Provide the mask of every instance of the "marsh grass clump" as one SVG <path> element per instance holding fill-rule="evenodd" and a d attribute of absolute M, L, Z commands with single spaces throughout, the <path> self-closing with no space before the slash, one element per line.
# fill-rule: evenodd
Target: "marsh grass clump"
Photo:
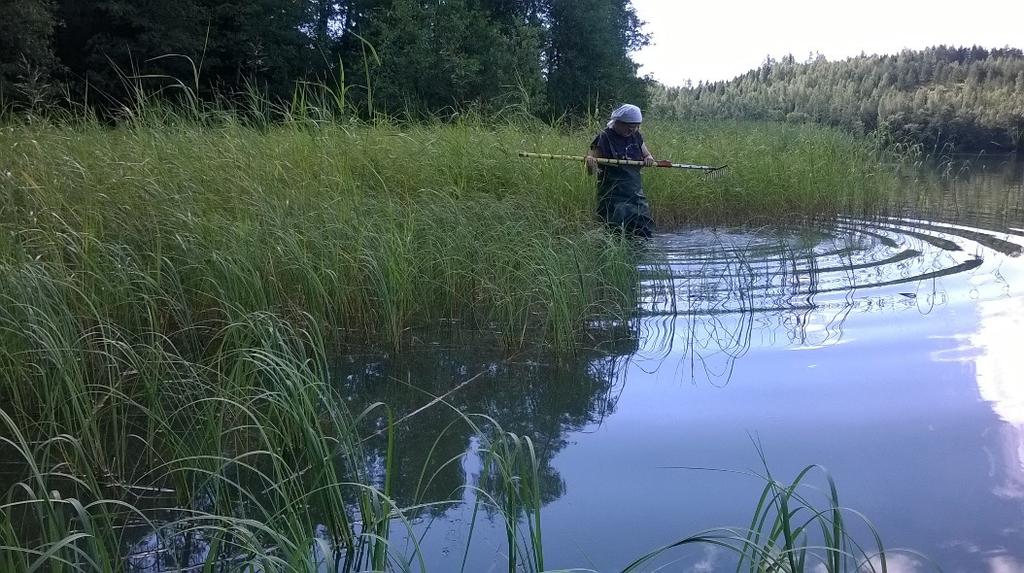
<path fill-rule="evenodd" d="M 725 176 L 708 178 L 695 173 L 679 173 L 674 170 L 652 169 L 647 186 L 659 225 L 734 223 L 779 224 L 798 219 L 827 219 L 839 214 L 866 216 L 888 211 L 890 196 L 900 184 L 891 170 L 882 165 L 878 148 L 869 140 L 838 131 L 807 124 L 796 125 L 765 122 L 697 122 L 684 124 L 655 124 L 645 131 L 645 137 L 657 155 L 699 164 L 728 165 Z"/>
<path fill-rule="evenodd" d="M 789 573 L 818 572 L 838 573 L 849 572 L 886 572 L 892 553 L 915 555 L 929 561 L 911 550 L 887 550 L 880 536 L 867 518 L 855 510 L 841 505 L 837 486 L 833 478 L 825 468 L 815 465 L 805 466 L 791 482 L 779 481 L 770 470 L 762 448 L 757 445 L 764 468 L 763 473 L 744 472 L 764 483 L 748 528 L 728 527 L 709 529 L 686 537 L 641 556 L 624 568 L 623 573 L 648 570 L 673 553 L 697 546 L 710 546 L 726 550 L 736 561 L 736 571 Z M 816 474 L 821 477 L 820 483 L 812 479 Z"/>
<path fill-rule="evenodd" d="M 217 570 L 427 570 L 412 521 L 427 507 L 447 508 L 469 500 L 475 505 L 466 552 L 478 514 L 504 524 L 510 571 L 544 571 L 541 470 L 531 437 L 507 432 L 491 417 L 461 413 L 455 423 L 465 423 L 478 441 L 481 472 L 448 500 L 420 499 L 402 508 L 392 498 L 393 451 L 402 439 L 393 413 L 383 404 L 369 404 L 356 411 L 331 381 L 323 330 L 310 315 L 296 315 L 294 322 L 260 311 L 224 323 L 206 322 L 206 332 L 170 337 L 133 333 L 110 323 L 104 314 L 44 316 L 59 293 L 45 293 L 34 305 L 24 302 L 3 307 L 21 313 L 0 323 L 5 350 L 1 357 L 0 455 L 9 462 L 0 476 L 0 567 L 4 570 L 97 571 L 207 568 Z M 830 477 L 826 507 L 817 506 L 804 488 L 810 467 L 789 484 L 777 482 L 766 470 L 766 483 L 749 528 L 707 531 L 641 558 L 627 570 L 636 570 L 674 547 L 702 543 L 730 547 L 754 571 L 807 571 L 824 562 L 828 571 L 860 570 L 848 564 L 884 562 L 885 554 L 875 534 L 878 552 L 863 551 L 853 540 Z M 449 460 L 428 458 L 420 474 L 424 490 L 440 469 L 472 453 L 464 452 Z M 197 352 L 175 345 L 175 340 L 210 340 Z M 810 533 L 821 530 L 825 549 L 807 543 Z M 369 439 L 382 439 L 385 445 L 371 452 L 366 447 Z M 396 536 L 413 540 L 412 547 L 391 545 Z M 96 325 L 80 333 L 75 319 Z M 30 275 L 10 291 L 32 285 Z"/>
<path fill-rule="evenodd" d="M 498 332 L 509 349 L 538 339 L 566 351 L 585 338 L 588 319 L 629 316 L 635 305 L 635 255 L 626 243 L 602 233 L 592 218 L 594 187 L 580 165 L 517 159 L 514 150 L 574 151 L 586 148 L 589 132 L 546 127 L 521 120 L 491 123 L 471 118 L 447 125 L 300 121 L 252 126 L 240 114 L 199 120 L 150 110 L 113 129 L 88 121 L 10 126 L 0 132 L 3 197 L 0 201 L 0 263 L 35 266 L 76 292 L 67 302 L 98 310 L 113 322 L 136 332 L 153 320 L 156 333 L 177 332 L 211 319 L 230 320 L 261 310 L 292 316 L 305 311 L 347 337 L 399 347 L 406 332 L 444 320 Z M 744 124 L 710 126 L 654 123 L 646 135 L 661 156 L 684 160 L 730 163 L 729 176 L 708 180 L 691 173 L 651 171 L 647 186 L 659 225 L 815 217 L 880 209 L 891 180 L 873 162 L 866 144 L 834 131 L 808 126 Z"/>
<path fill-rule="evenodd" d="M 0 567 L 7 571 L 187 570 L 191 569 L 315 571 L 328 566 L 342 571 L 424 569 L 422 552 L 391 548 L 392 530 L 398 526 L 413 538 L 411 520 L 427 505 L 450 507 L 464 499 L 430 500 L 414 507 L 398 507 L 389 494 L 397 426 L 389 408 L 376 403 L 354 413 L 329 379 L 324 343 L 317 328 L 301 328 L 266 313 L 256 313 L 221 326 L 213 344 L 195 362 L 178 355 L 168 340 L 160 347 L 133 344 L 113 326 L 94 336 L 62 341 L 58 324 L 47 325 L 54 352 L 63 344 L 95 361 L 95 369 L 66 371 L 44 367 L 48 356 L 42 349 L 16 357 L 40 367 L 24 373 L 26 387 L 60 388 L 68 407 L 54 408 L 39 395 L 22 393 L 0 408 L 0 453 L 6 463 L 0 478 Z M 488 516 L 505 515 L 511 552 L 540 571 L 539 493 L 530 439 L 509 434 L 495 425 L 483 426 L 465 418 L 482 441 L 487 471 L 479 484 L 467 484 Z M 533 533 L 531 545 L 520 545 L 518 528 L 524 514 L 532 517 L 522 526 Z M 376 435 L 387 443 L 379 457 L 363 448 Z M 5 354 L 1 368 L 9 372 L 15 357 Z M 0 391 L 12 396 L 11 379 L 5 379 Z M 425 475 L 442 461 L 433 460 L 423 469 Z M 141 380 L 136 368 L 149 365 Z"/>
<path fill-rule="evenodd" d="M 70 283 L 78 293 L 70 302 L 98 309 L 116 323 L 132 325 L 152 317 L 157 332 L 177 331 L 212 318 L 230 320 L 252 312 L 309 313 L 353 338 L 399 346 L 405 333 L 443 318 L 500 332 L 508 348 L 539 339 L 567 350 L 582 337 L 585 321 L 608 313 L 622 317 L 632 312 L 634 276 L 628 246 L 594 229 L 587 216 L 585 186 L 559 182 L 558 194 L 548 189 L 544 171 L 516 171 L 501 148 L 512 132 L 491 133 L 480 128 L 455 127 L 435 133 L 424 127 L 334 127 L 312 130 L 299 124 L 261 132 L 244 127 L 152 126 L 146 124 L 112 131 L 91 124 L 69 131 L 46 128 L 22 138 L 7 131 L 12 154 L 3 160 L 17 173 L 6 180 L 2 224 L 5 245 L 0 260 L 39 265 L 53 281 Z"/>
<path fill-rule="evenodd" d="M 167 340 L 161 345 L 141 344 L 108 325 L 94 335 L 63 339 L 59 324 L 39 325 L 37 341 L 52 345 L 3 356 L 2 370 L 11 372 L 14 359 L 36 366 L 20 380 L 3 380 L 2 393 L 11 397 L 1 412 L 0 448 L 6 460 L 13 459 L 20 471 L 5 477 L 1 531 L 4 570 L 119 570 L 124 559 L 148 559 L 173 567 L 191 566 L 197 543 L 210 548 L 209 563 L 242 556 L 249 562 L 274 569 L 306 567 L 313 532 L 320 523 L 331 535 L 332 543 L 351 553 L 367 542 L 353 525 L 357 513 L 363 523 L 378 521 L 391 510 L 355 484 L 369 483 L 354 429 L 355 419 L 325 383 L 323 347 L 315 332 L 298 330 L 268 315 L 256 314 L 222 327 L 219 344 L 198 362 L 179 356 Z M 62 346 L 91 360 L 93 368 L 70 369 L 46 367 Z M 130 557 L 135 546 L 145 546 L 148 557 Z M 11 384 L 38 389 L 39 393 L 14 392 Z"/>

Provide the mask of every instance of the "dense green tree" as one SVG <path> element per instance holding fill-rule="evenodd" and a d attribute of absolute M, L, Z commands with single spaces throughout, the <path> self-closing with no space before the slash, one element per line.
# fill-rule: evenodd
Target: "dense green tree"
<path fill-rule="evenodd" d="M 650 38 L 641 32 L 641 23 L 628 0 L 549 0 L 547 13 L 548 41 L 545 52 L 548 100 L 553 112 L 581 113 L 607 103 L 629 101 L 645 106 L 647 100 L 647 81 L 637 77 L 637 64 L 630 59 L 629 53 L 647 44 Z"/>
<path fill-rule="evenodd" d="M 312 39 L 317 52 L 325 56 L 332 53 L 335 49 L 335 43 L 340 31 L 338 27 L 343 24 L 347 3 L 336 0 L 308 0 L 307 5 L 307 15 L 305 19 L 305 30 Z"/>
<path fill-rule="evenodd" d="M 294 86 L 294 81 L 304 79 L 312 72 L 323 69 L 330 62 L 326 54 L 316 49 L 315 43 L 308 34 L 309 4 L 292 0 L 198 0 L 208 18 L 203 24 L 208 35 L 204 55 L 204 71 L 218 84 L 237 90 L 249 81 L 270 97 L 288 97 Z"/>
<path fill-rule="evenodd" d="M 391 0 L 386 6 L 378 6 L 365 26 L 365 39 L 375 48 L 380 62 L 372 68 L 371 78 L 375 101 L 391 112 L 422 111 L 431 112 L 448 107 L 457 108 L 468 102 L 501 105 L 505 95 L 521 93 L 521 88 L 532 94 L 538 91 L 541 79 L 537 54 L 540 47 L 539 33 L 519 15 L 504 13 L 504 20 L 495 18 L 487 5 L 476 0 L 451 0 L 442 3 L 417 0 Z"/>
<path fill-rule="evenodd" d="M 58 0 L 58 16 L 62 25 L 56 37 L 56 53 L 67 70 L 69 83 L 77 88 L 74 95 L 84 98 L 87 93 L 102 105 L 122 102 L 135 86 L 145 83 L 145 87 L 155 89 L 170 83 L 166 79 L 150 78 L 144 82 L 141 75 L 166 76 L 188 82 L 194 73 L 185 58 L 172 57 L 152 60 L 170 54 L 194 56 L 201 52 L 203 36 L 198 22 L 207 20 L 199 6 L 192 0 L 178 2 L 115 0 Z"/>
<path fill-rule="evenodd" d="M 299 82 L 314 80 L 335 87 L 344 80 L 346 101 L 394 114 L 421 114 L 473 106 L 486 110 L 507 109 L 510 104 L 555 117 L 627 100 L 643 104 L 648 88 L 628 54 L 648 42 L 629 0 L 176 0 L 0 0 L 0 85 L 6 97 L 33 77 L 41 84 L 52 70 L 59 70 L 74 103 L 84 102 L 101 109 L 121 109 L 142 93 L 150 97 L 232 97 L 252 89 L 276 101 L 291 99 Z"/>
<path fill-rule="evenodd" d="M 69 71 L 73 83 L 120 102 L 137 87 L 152 91 L 180 84 L 193 88 L 218 88 L 230 93 L 244 86 L 243 78 L 251 81 L 272 95 L 285 95 L 291 91 L 293 80 L 302 77 L 313 58 L 310 39 L 300 28 L 307 14 L 305 5 L 287 0 L 180 0 L 172 3 L 159 0 L 103 0 L 97 1 L 59 0 L 59 15 L 64 25 L 57 36 L 57 53 Z"/>
<path fill-rule="evenodd" d="M 0 103 L 15 102 L 32 105 L 49 96 L 51 76 L 56 64 L 51 43 L 55 22 L 50 0 L 0 0 Z"/>
<path fill-rule="evenodd" d="M 789 121 L 817 121 L 863 133 L 872 131 L 890 140 L 917 142 L 931 149 L 950 147 L 961 150 L 1011 150 L 1021 147 L 1024 123 L 1024 54 L 1018 49 L 955 48 L 940 46 L 919 51 L 907 50 L 895 55 L 865 55 L 831 63 L 819 57 L 801 64 L 790 58 L 766 61 L 764 65 L 730 81 L 706 83 L 687 88 L 656 87 L 652 96 L 654 105 L 661 113 L 689 118 L 722 118 L 785 119 Z"/>

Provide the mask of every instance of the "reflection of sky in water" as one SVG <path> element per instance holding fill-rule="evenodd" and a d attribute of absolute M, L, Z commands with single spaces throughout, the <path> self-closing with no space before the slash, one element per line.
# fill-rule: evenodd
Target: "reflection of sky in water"
<path fill-rule="evenodd" d="M 999 483 L 994 486 L 993 493 L 1002 497 L 1019 500 L 1024 499 L 1024 388 L 1021 377 L 1024 372 L 1024 355 L 1021 344 L 1024 333 L 1024 298 L 1007 297 L 993 300 L 978 301 L 975 307 L 978 313 L 978 329 L 974 333 L 950 337 L 960 343 L 953 350 L 933 356 L 936 361 L 964 362 L 974 364 L 980 398 L 989 404 L 1002 423 L 995 431 L 995 443 L 991 451 L 992 473 Z"/>
<path fill-rule="evenodd" d="M 1024 298 L 1009 298 L 999 300 L 979 302 L 980 323 L 978 331 L 968 337 L 969 345 L 982 351 L 975 359 L 977 380 L 981 398 L 990 403 L 997 416 L 1005 423 L 998 431 L 998 451 L 994 453 L 995 473 L 1001 477 L 1001 484 L 995 488 L 994 493 L 1012 499 L 1024 499 L 1024 379 L 1024 354 L 1022 345 L 1024 338 Z"/>

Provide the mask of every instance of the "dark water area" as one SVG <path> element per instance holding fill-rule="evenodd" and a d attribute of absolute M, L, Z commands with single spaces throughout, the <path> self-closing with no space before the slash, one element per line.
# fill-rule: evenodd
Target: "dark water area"
<path fill-rule="evenodd" d="M 546 567 L 618 570 L 648 551 L 710 527 L 748 525 L 763 483 L 753 476 L 697 468 L 762 471 L 759 448 L 776 478 L 787 482 L 808 463 L 825 466 L 837 482 L 841 503 L 867 516 L 889 548 L 909 548 L 928 557 L 895 553 L 889 559 L 889 571 L 983 571 L 995 573 L 1024 571 L 1024 231 L 1024 172 L 1020 163 L 1004 159 L 963 158 L 940 166 L 933 190 L 900 218 L 845 219 L 813 228 L 682 229 L 657 235 L 649 246 L 638 316 L 633 324 L 600 334 L 591 349 L 558 361 L 535 352 L 509 356 L 466 341 L 418 345 L 403 355 L 345 355 L 336 362 L 337 381 L 354 406 L 382 401 L 392 405 L 400 419 L 395 465 L 395 499 L 403 506 L 456 498 L 467 503 L 423 509 L 411 525 L 433 571 L 478 571 L 507 570 L 504 522 L 479 516 L 470 536 L 472 494 L 464 488 L 479 479 L 479 439 L 454 412 L 488 414 L 507 431 L 532 437 L 537 447 L 543 493 L 542 518 Z M 730 568 L 730 555 L 711 547 L 683 550 L 649 567 L 670 571 L 711 571 Z M 396 523 L 392 551 L 412 551 L 412 533 Z M 866 542 L 867 528 L 853 523 L 851 532 Z M 425 464 L 435 473 L 427 485 L 422 477 Z"/>

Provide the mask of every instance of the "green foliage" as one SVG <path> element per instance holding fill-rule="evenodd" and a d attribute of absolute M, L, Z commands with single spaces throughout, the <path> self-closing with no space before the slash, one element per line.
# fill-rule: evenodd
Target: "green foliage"
<path fill-rule="evenodd" d="M 888 197 L 900 187 L 893 173 L 880 165 L 878 147 L 867 139 L 835 129 L 811 124 L 724 121 L 720 122 L 653 122 L 644 128 L 644 138 L 656 156 L 703 164 L 728 164 L 728 170 L 723 177 L 706 178 L 696 174 L 659 169 L 650 170 L 645 176 L 645 187 L 659 225 L 672 227 L 682 223 L 705 224 L 715 222 L 772 223 L 792 217 L 828 217 L 843 213 L 871 216 L 889 209 Z"/>
<path fill-rule="evenodd" d="M 628 56 L 629 52 L 647 45 L 648 37 L 639 32 L 641 24 L 629 2 L 621 0 L 550 0 L 548 16 L 550 20 L 549 41 L 545 54 L 548 80 L 548 102 L 553 112 L 576 114 L 624 102 L 645 106 L 648 99 L 646 81 L 636 77 L 637 65 Z"/>
<path fill-rule="evenodd" d="M 307 107 L 273 124 L 255 116 L 142 108 L 132 120 L 112 128 L 87 119 L 62 126 L 38 121 L 0 129 L 0 397 L 0 452 L 19 461 L 0 476 L 0 570 L 121 570 L 130 551 L 140 567 L 314 571 L 342 563 L 351 570 L 424 570 L 420 547 L 392 547 L 390 538 L 420 539 L 408 522 L 430 506 L 445 508 L 463 501 L 461 490 L 428 497 L 438 473 L 467 454 L 439 436 L 397 437 L 394 413 L 378 404 L 350 411 L 358 397 L 329 372 L 327 355 L 339 341 L 398 348 L 431 325 L 461 325 L 468 337 L 490 332 L 502 352 L 539 342 L 563 351 L 564 357 L 593 342 L 595 323 L 625 324 L 636 308 L 637 260 L 629 244 L 603 232 L 592 218 L 594 183 L 579 165 L 516 159 L 511 150 L 582 151 L 596 128 L 572 130 L 529 123 L 487 124 L 471 119 L 431 125 L 319 121 L 330 114 Z M 738 171 L 705 190 L 698 177 L 666 170 L 647 179 L 662 222 L 769 213 L 829 214 L 836 205 L 867 207 L 889 179 L 875 171 L 863 141 L 814 125 L 645 125 L 648 139 L 665 154 L 699 153 L 695 160 L 728 159 Z M 561 485 L 548 469 L 552 446 L 534 448 L 535 440 L 581 420 L 533 417 L 502 429 L 492 420 L 465 413 L 453 407 L 478 439 L 483 471 L 466 488 L 482 513 L 499 516 L 505 528 L 510 571 L 545 569 L 540 508 Z M 737 538 L 735 545 L 764 564 L 802 549 L 804 507 L 796 487 L 771 482 L 771 498 L 757 506 L 761 516 L 776 510 L 758 539 Z M 585 359 L 559 383 L 586 383 L 596 363 Z M 408 449 L 426 444 L 430 467 L 408 469 Z M 423 476 L 412 495 L 393 484 L 402 474 Z M 795 526 L 784 542 L 777 532 Z"/>
<path fill-rule="evenodd" d="M 138 334 L 153 331 L 172 338 L 177 330 L 213 319 L 230 320 L 256 312 L 308 313 L 320 323 L 335 325 L 337 338 L 401 348 L 411 332 L 446 322 L 497 333 L 505 348 L 518 348 L 533 339 L 570 353 L 590 335 L 586 326 L 596 319 L 627 319 L 634 310 L 636 271 L 630 248 L 604 233 L 593 219 L 595 184 L 580 165 L 514 158 L 514 149 L 569 152 L 585 149 L 594 132 L 515 124 L 485 124 L 469 119 L 447 125 L 320 123 L 313 110 L 281 126 L 246 126 L 241 117 L 216 115 L 182 119 L 160 109 L 143 111 L 130 124 L 111 130 L 86 121 L 70 127 L 38 125 L 0 131 L 0 185 L 5 191 L 0 197 L 0 263 L 39 274 L 55 284 L 72 284 L 80 295 L 63 299 L 69 307 L 100 314 L 104 320 Z M 732 222 L 878 212 L 895 179 L 878 168 L 873 149 L 862 140 L 816 126 L 750 125 L 704 126 L 654 123 L 645 132 L 657 154 L 679 160 L 731 163 L 732 175 L 707 181 L 696 174 L 654 169 L 645 177 L 658 224 Z"/>
<path fill-rule="evenodd" d="M 181 85 L 208 93 L 212 90 L 239 91 L 246 81 L 254 83 L 273 97 L 282 97 L 290 92 L 293 81 L 305 77 L 308 62 L 316 62 L 308 38 L 300 31 L 306 13 L 302 4 L 277 0 L 240 1 L 185 0 L 178 2 L 111 0 L 84 3 L 71 0 L 59 0 L 60 16 L 64 24 L 55 36 L 57 55 L 70 72 L 68 80 L 78 101 L 85 101 L 91 89 L 96 105 L 109 108 L 131 102 L 141 89 L 151 93 Z M 177 95 L 173 90 L 164 95 Z"/>
<path fill-rule="evenodd" d="M 17 104 L 32 110 L 37 108 L 52 96 L 51 77 L 57 64 L 51 45 L 51 39 L 56 25 L 51 0 L 0 0 L 0 112 L 7 105 Z"/>
<path fill-rule="evenodd" d="M 735 555 L 738 561 L 737 572 L 764 573 L 802 573 L 810 571 L 832 573 L 884 573 L 888 571 L 887 550 L 873 525 L 861 514 L 840 504 L 836 483 L 825 468 L 813 465 L 803 468 L 790 483 L 780 482 L 773 476 L 761 451 L 764 475 L 751 474 L 765 483 L 748 529 L 724 528 L 710 529 L 684 538 L 655 550 L 639 558 L 623 569 L 623 573 L 632 573 L 676 550 L 695 545 L 712 546 L 722 548 Z M 851 531 L 851 522 L 867 530 L 872 544 L 862 544 Z M 823 487 L 809 484 L 814 473 L 820 473 L 824 479 Z"/>
<path fill-rule="evenodd" d="M 290 104 L 298 84 L 315 83 L 346 91 L 348 104 L 368 118 L 381 111 L 392 116 L 450 115 L 472 109 L 495 112 L 513 107 L 548 117 L 587 114 L 600 104 L 606 107 L 627 100 L 642 104 L 646 101 L 646 82 L 635 77 L 637 66 L 628 55 L 648 41 L 628 0 L 587 0 L 583 4 L 558 0 L 453 0 L 439 3 L 420 0 L 183 0 L 179 2 L 112 0 L 85 2 L 73 0 L 8 0 L 0 6 L 0 83 L 4 102 L 12 103 L 15 96 L 41 102 L 55 71 L 69 98 L 64 104 L 115 115 L 139 106 L 142 93 L 152 100 L 241 102 L 254 90 L 278 103 Z"/>
<path fill-rule="evenodd" d="M 906 50 L 896 55 L 871 55 L 831 63 L 820 57 L 799 64 L 790 56 L 778 61 L 769 58 L 761 67 L 727 82 L 714 82 L 686 88 L 655 88 L 652 98 L 657 112 L 680 118 L 722 118 L 803 121 L 809 120 L 841 127 L 855 133 L 875 132 L 888 142 L 914 142 L 934 150 L 948 145 L 958 150 L 1012 150 L 1020 147 L 1024 130 L 1024 54 L 1018 49 L 953 48 L 940 46 L 920 51 Z"/>
<path fill-rule="evenodd" d="M 474 0 L 456 0 L 440 3 L 423 3 L 418 0 L 392 0 L 387 8 L 378 9 L 373 20 L 368 24 L 367 39 L 375 47 L 380 63 L 371 68 L 376 107 L 393 112 L 430 112 L 447 108 L 459 109 L 469 102 L 478 102 L 501 107 L 503 98 L 510 95 L 534 99 L 541 89 L 540 61 L 537 57 L 541 45 L 538 30 L 517 19 L 497 20 Z"/>
<path fill-rule="evenodd" d="M 111 131 L 92 125 L 79 126 L 68 139 L 55 127 L 17 133 L 5 130 L 0 162 L 13 172 L 0 182 L 11 189 L 0 202 L 0 230 L 22 238 L 0 246 L 0 262 L 36 257 L 49 280 L 76 284 L 85 298 L 68 301 L 103 313 L 105 318 L 132 331 L 146 331 L 139 321 L 157 315 L 161 333 L 215 317 L 226 320 L 253 312 L 307 312 L 353 340 L 401 347 L 408 330 L 455 319 L 469 327 L 499 331 L 504 345 L 514 349 L 529 340 L 545 340 L 567 351 L 586 335 L 586 323 L 595 317 L 625 317 L 632 312 L 635 273 L 627 250 L 602 233 L 590 219 L 591 185 L 579 170 L 574 177 L 510 161 L 507 149 L 518 145 L 523 134 L 512 127 L 495 130 L 474 123 L 446 127 L 332 126 L 314 130 L 300 123 L 263 130 L 228 124 L 216 130 L 185 122 L 175 125 L 142 117 L 133 126 Z M 553 129 L 536 133 L 537 141 L 562 141 Z"/>
<path fill-rule="evenodd" d="M 204 4 L 203 8 L 209 17 L 206 21 L 189 18 L 189 23 L 203 33 L 204 41 L 208 43 L 203 52 L 193 52 L 205 61 L 202 73 L 211 75 L 205 79 L 213 85 L 224 85 L 234 92 L 248 79 L 273 97 L 287 97 L 296 79 L 304 79 L 311 73 L 323 68 L 328 61 L 325 54 L 315 52 L 310 39 L 301 29 L 307 25 L 304 2 L 273 0 L 196 0 Z"/>

